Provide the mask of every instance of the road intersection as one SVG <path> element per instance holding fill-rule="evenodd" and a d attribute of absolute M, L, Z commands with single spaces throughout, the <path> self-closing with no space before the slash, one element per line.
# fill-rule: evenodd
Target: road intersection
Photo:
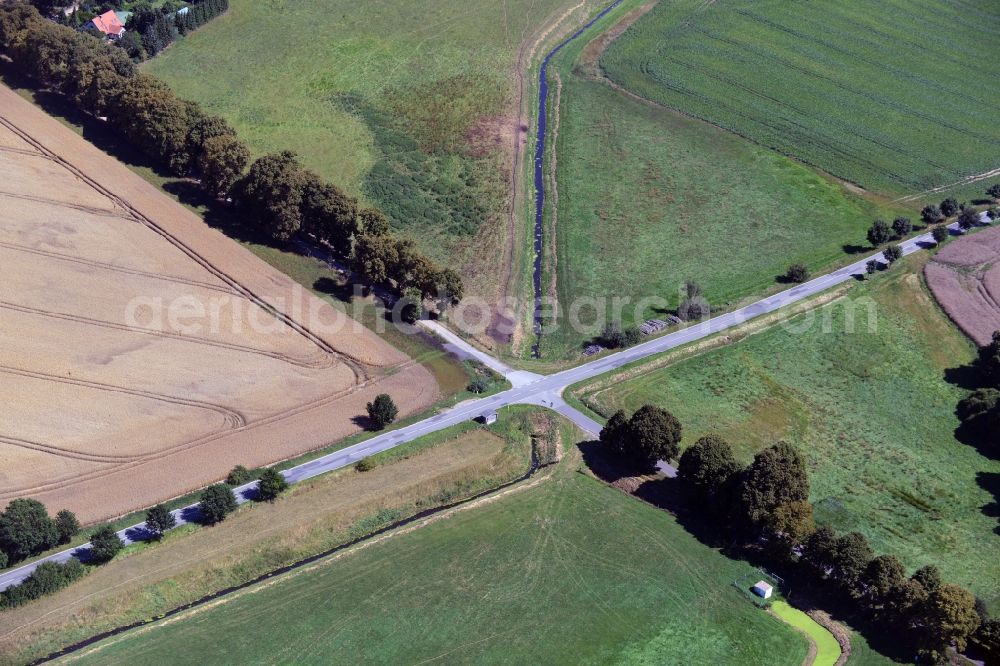
<path fill-rule="evenodd" d="M 418 422 L 389 431 L 283 471 L 284 476 L 292 484 L 354 464 L 361 459 L 396 447 L 428 434 L 474 419 L 489 411 L 496 411 L 513 404 L 532 404 L 554 409 L 596 439 L 602 426 L 565 402 L 562 396 L 565 389 L 573 384 L 605 374 L 642 359 L 694 342 L 814 296 L 830 288 L 865 275 L 868 260 L 884 261 L 879 253 L 866 256 L 849 265 L 772 295 L 741 308 L 697 323 L 623 350 L 550 375 L 541 375 L 511 368 L 499 360 L 472 346 L 458 335 L 436 322 L 421 322 L 425 327 L 443 339 L 445 348 L 463 358 L 473 358 L 506 377 L 513 387 L 493 395 L 462 403 Z M 44 557 L 0 574 L 0 590 L 19 583 L 28 577 L 41 562 L 64 562 L 73 557 L 86 559 L 89 543 Z M 903 254 L 907 255 L 936 245 L 929 232 L 901 243 Z M 138 524 L 117 532 L 126 544 L 150 538 L 143 525 Z M 173 511 L 179 525 L 198 521 L 197 504 Z M 256 481 L 233 489 L 239 503 L 252 500 L 256 491 Z M 675 469 L 664 463 L 660 469 L 669 476 L 675 474 Z M 953 233 L 961 233 L 954 223 L 950 228 Z M 989 220 L 984 212 L 981 222 L 988 224 Z"/>

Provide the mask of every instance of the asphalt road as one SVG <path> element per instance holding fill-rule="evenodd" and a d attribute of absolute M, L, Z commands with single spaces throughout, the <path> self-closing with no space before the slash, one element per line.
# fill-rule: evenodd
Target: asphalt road
<path fill-rule="evenodd" d="M 644 358 L 699 340 L 805 299 L 864 274 L 869 259 L 883 260 L 881 253 L 868 255 L 845 267 L 790 288 L 734 311 L 714 317 L 616 353 L 606 355 L 587 363 L 547 376 L 513 370 L 470 345 L 457 335 L 436 324 L 430 327 L 461 355 L 478 359 L 510 377 L 513 389 L 462 404 L 416 423 L 383 433 L 367 440 L 283 471 L 288 482 L 294 483 L 351 465 L 368 456 L 391 449 L 425 435 L 475 418 L 487 412 L 515 404 L 532 404 L 550 407 L 567 417 L 595 438 L 601 429 L 599 424 L 565 403 L 561 396 L 566 387 L 603 374 Z M 0 590 L 23 581 L 41 561 L 61 562 L 75 556 L 85 559 L 89 543 L 76 548 L 65 550 L 0 574 Z M 901 244 L 905 255 L 933 246 L 934 242 L 928 232 Z M 140 523 L 117 533 L 128 543 L 149 537 Z M 197 505 L 175 510 L 178 524 L 198 521 Z M 235 489 L 240 503 L 253 499 L 256 482 Z M 668 476 L 676 473 L 673 468 L 665 464 L 661 468 Z M 952 224 L 952 232 L 957 233 L 957 225 Z M 983 223 L 989 223 L 984 213 Z"/>

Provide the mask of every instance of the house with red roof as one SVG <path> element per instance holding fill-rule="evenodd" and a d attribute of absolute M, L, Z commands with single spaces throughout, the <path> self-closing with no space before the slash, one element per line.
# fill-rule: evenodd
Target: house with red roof
<path fill-rule="evenodd" d="M 92 31 L 101 34 L 112 40 L 120 39 L 125 31 L 124 23 L 121 17 L 114 11 L 108 11 L 92 19 L 87 28 Z"/>

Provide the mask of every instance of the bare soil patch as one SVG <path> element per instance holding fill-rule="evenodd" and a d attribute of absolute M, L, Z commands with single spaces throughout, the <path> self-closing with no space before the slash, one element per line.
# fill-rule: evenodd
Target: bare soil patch
<path fill-rule="evenodd" d="M 16 497 L 35 496 L 53 509 L 71 508 L 86 522 L 120 515 L 220 480 L 234 464 L 265 465 L 322 447 L 359 430 L 354 420 L 377 393 L 391 393 L 404 416 L 434 402 L 440 393 L 431 373 L 178 205 L 129 170 L 4 87 L 0 89 L 0 337 L 0 397 L 6 407 L 0 415 L 0 504 Z"/>
<path fill-rule="evenodd" d="M 940 250 L 925 267 L 925 276 L 930 289 L 948 316 L 979 346 L 990 343 L 993 331 L 1000 329 L 1000 265 L 1000 228 L 992 228 L 953 241 Z"/>

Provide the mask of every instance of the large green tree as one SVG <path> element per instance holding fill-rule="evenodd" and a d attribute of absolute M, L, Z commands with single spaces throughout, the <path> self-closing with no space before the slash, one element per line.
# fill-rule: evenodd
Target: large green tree
<path fill-rule="evenodd" d="M 848 591 L 855 592 L 858 588 L 858 584 L 863 574 L 867 569 L 874 554 L 865 536 L 858 532 L 851 532 L 840 537 L 837 541 L 834 554 L 834 566 L 837 578 Z"/>
<path fill-rule="evenodd" d="M 639 465 L 653 470 L 659 461 L 669 461 L 675 459 L 679 452 L 679 445 L 682 435 L 682 427 L 678 419 L 665 409 L 652 405 L 644 405 L 633 414 L 629 421 L 628 438 L 625 444 L 626 455 Z"/>
<path fill-rule="evenodd" d="M 367 411 L 372 430 L 382 430 L 388 425 L 395 421 L 398 414 L 398 409 L 391 397 L 387 394 L 380 394 L 371 402 L 367 403 Z"/>
<path fill-rule="evenodd" d="M 938 567 L 934 565 L 925 565 L 915 571 L 911 578 L 920 584 L 929 594 L 937 591 L 943 583 L 943 579 Z"/>
<path fill-rule="evenodd" d="M 1000 387 L 1000 330 L 993 333 L 991 342 L 980 348 L 975 363 L 975 367 L 981 377 L 981 381 L 988 386 Z"/>
<path fill-rule="evenodd" d="M 103 563 L 112 559 L 125 546 L 112 527 L 108 525 L 104 525 L 97 529 L 91 536 L 91 542 L 90 557 L 94 562 Z"/>
<path fill-rule="evenodd" d="M 759 452 L 743 475 L 741 482 L 740 498 L 744 513 L 752 525 L 759 529 L 767 527 L 773 516 L 773 512 L 780 506 L 792 502 L 808 500 L 809 490 L 808 476 L 804 459 L 794 447 L 786 442 L 780 442 Z"/>
<path fill-rule="evenodd" d="M 284 151 L 280 153 L 266 155 L 255 161 L 237 188 L 237 199 L 242 213 L 251 226 L 267 238 L 278 241 L 287 241 L 300 230 L 302 223 L 302 205 L 307 177 L 293 152 Z"/>
<path fill-rule="evenodd" d="M 68 543 L 80 530 L 80 524 L 75 514 L 71 511 L 64 509 L 58 512 L 54 522 L 59 538 L 59 543 Z"/>
<path fill-rule="evenodd" d="M 618 410 L 609 418 L 606 424 L 600 433 L 599 438 L 602 445 L 617 456 L 621 456 L 624 452 L 625 440 L 628 435 L 628 418 L 623 410 Z"/>
<path fill-rule="evenodd" d="M 961 229 L 966 230 L 971 229 L 980 223 L 980 213 L 970 206 L 966 206 L 959 214 L 957 221 Z"/>
<path fill-rule="evenodd" d="M 261 474 L 258 489 L 258 498 L 262 501 L 272 501 L 276 499 L 280 493 L 288 488 L 288 483 L 284 476 L 277 470 L 273 468 L 266 468 Z"/>
<path fill-rule="evenodd" d="M 921 219 L 926 224 L 937 224 L 944 221 L 946 218 L 937 205 L 930 204 L 921 209 Z"/>
<path fill-rule="evenodd" d="M 199 505 L 203 519 L 206 524 L 215 524 L 224 520 L 226 516 L 236 510 L 237 506 L 236 498 L 231 488 L 222 482 L 208 487 L 201 493 Z"/>
<path fill-rule="evenodd" d="M 959 202 L 954 198 L 950 197 L 943 200 L 938 208 L 946 218 L 953 216 L 959 212 Z"/>
<path fill-rule="evenodd" d="M 832 527 L 825 525 L 820 525 L 807 539 L 803 547 L 802 558 L 812 569 L 815 574 L 820 577 L 825 577 L 833 571 L 836 565 L 837 541 L 837 536 Z"/>
<path fill-rule="evenodd" d="M 328 243 L 341 255 L 349 255 L 353 236 L 358 230 L 358 204 L 356 199 L 347 195 L 334 185 L 323 181 L 314 174 L 308 171 L 303 195 L 302 220 L 303 229 L 317 238 Z"/>
<path fill-rule="evenodd" d="M 224 117 L 216 115 L 202 115 L 196 119 L 188 130 L 187 139 L 189 155 L 198 156 L 204 149 L 206 142 L 210 139 L 225 136 L 236 137 L 236 131 Z"/>
<path fill-rule="evenodd" d="M 398 247 L 391 236 L 365 233 L 360 233 L 355 240 L 352 257 L 352 270 L 363 279 L 375 284 L 383 284 L 387 282 L 391 272 L 398 261 Z"/>
<path fill-rule="evenodd" d="M 0 516 L 0 547 L 8 556 L 11 561 L 18 561 L 52 547 L 59 542 L 59 533 L 54 521 L 50 518 L 45 506 L 36 500 L 25 498 L 18 498 L 11 501 Z"/>
<path fill-rule="evenodd" d="M 146 529 L 153 534 L 156 539 L 162 538 L 163 533 L 173 528 L 176 524 L 176 519 L 166 506 L 162 504 L 158 504 L 147 511 L 145 523 Z"/>
<path fill-rule="evenodd" d="M 869 229 L 867 235 L 868 240 L 871 245 L 876 247 L 889 241 L 892 237 L 892 233 L 888 224 L 883 220 L 877 218 Z"/>
<path fill-rule="evenodd" d="M 968 590 L 952 584 L 942 584 L 937 590 L 929 595 L 919 619 L 921 639 L 927 653 L 934 658 L 941 658 L 948 646 L 953 644 L 960 652 L 965 650 L 969 636 L 979 627 L 981 620 L 975 608 L 975 598 Z"/>
<path fill-rule="evenodd" d="M 907 581 L 905 568 L 895 555 L 883 554 L 875 557 L 870 561 L 860 579 L 860 584 L 871 610 L 878 611 L 891 603 L 897 590 Z"/>
<path fill-rule="evenodd" d="M 691 446 L 686 449 L 680 457 L 678 467 L 678 477 L 690 499 L 697 503 L 705 503 L 714 510 L 718 511 L 720 501 L 724 501 L 725 489 L 730 485 L 733 478 L 739 471 L 740 467 L 733 454 L 730 444 L 718 435 L 707 435 L 699 439 Z"/>
<path fill-rule="evenodd" d="M 806 500 L 796 500 L 779 504 L 771 513 L 768 526 L 768 531 L 774 538 L 772 542 L 784 557 L 790 556 L 792 547 L 802 544 L 815 530 L 815 525 L 812 504 Z"/>
<path fill-rule="evenodd" d="M 224 197 L 240 179 L 245 171 L 251 155 L 249 147 L 237 137 L 229 135 L 222 135 L 207 138 L 198 157 L 197 164 L 204 187 L 214 196 L 218 198 Z"/>

